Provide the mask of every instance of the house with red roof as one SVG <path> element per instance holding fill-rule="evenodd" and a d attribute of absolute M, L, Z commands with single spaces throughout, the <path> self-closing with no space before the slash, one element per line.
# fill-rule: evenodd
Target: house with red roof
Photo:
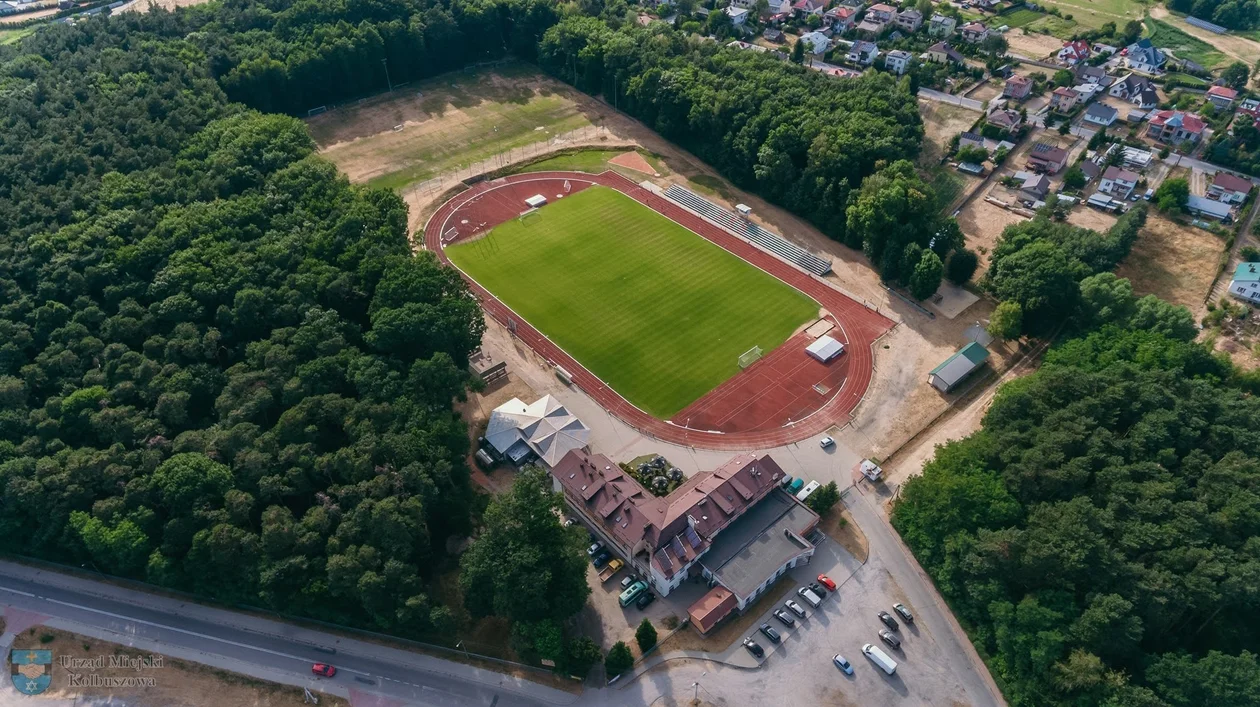
<path fill-rule="evenodd" d="M 1217 172 L 1207 190 L 1208 197 L 1225 203 L 1240 204 L 1244 202 L 1253 185 L 1250 180 L 1225 172 Z"/>
<path fill-rule="evenodd" d="M 1024 76 L 1012 75 L 1005 83 L 1002 95 L 1017 101 L 1022 100 L 1028 97 L 1032 90 L 1034 82 L 1029 78 Z"/>
<path fill-rule="evenodd" d="M 1238 96 L 1238 92 L 1234 89 L 1224 86 L 1214 85 L 1207 90 L 1206 96 L 1209 101 L 1219 109 L 1230 109 Z"/>
<path fill-rule="evenodd" d="M 853 28 L 856 20 L 857 10 L 851 7 L 838 5 L 826 11 L 823 16 L 823 22 L 824 26 L 829 26 L 837 33 L 843 33 Z"/>
<path fill-rule="evenodd" d="M 984 41 L 988 36 L 989 30 L 982 24 L 976 22 L 972 22 L 962 26 L 959 31 L 963 41 L 970 43 L 979 43 Z"/>
<path fill-rule="evenodd" d="M 1065 41 L 1063 46 L 1059 51 L 1056 56 L 1059 62 L 1070 66 L 1074 66 L 1089 60 L 1091 53 L 1091 49 L 1089 44 L 1086 40 Z"/>
<path fill-rule="evenodd" d="M 1184 142 L 1196 142 L 1202 138 L 1206 124 L 1201 117 L 1193 113 L 1174 110 L 1161 110 L 1151 116 L 1147 133 L 1148 137 L 1164 143 L 1177 144 Z"/>

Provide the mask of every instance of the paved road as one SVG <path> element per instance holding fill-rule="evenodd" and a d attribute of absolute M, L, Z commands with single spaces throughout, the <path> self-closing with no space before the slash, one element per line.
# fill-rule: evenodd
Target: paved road
<path fill-rule="evenodd" d="M 0 561 L 0 604 L 22 611 L 33 612 L 47 617 L 49 626 L 275 681 L 350 696 L 351 690 L 392 698 L 401 704 L 430 706 L 485 705 L 524 707 L 573 703 L 577 696 L 501 674 L 427 656 L 309 630 L 248 615 L 220 610 L 10 563 Z M 338 666 L 339 674 L 331 680 L 317 679 L 309 671 L 313 662 L 329 662 Z M 315 648 L 335 648 L 335 655 Z"/>
<path fill-rule="evenodd" d="M 957 105 L 972 110 L 983 112 L 984 108 L 983 102 L 973 99 L 943 93 L 932 89 L 924 88 L 919 88 L 918 97 L 933 101 Z"/>

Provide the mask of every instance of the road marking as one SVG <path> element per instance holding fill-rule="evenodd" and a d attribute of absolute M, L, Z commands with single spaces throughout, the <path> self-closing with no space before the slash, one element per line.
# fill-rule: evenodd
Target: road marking
<path fill-rule="evenodd" d="M 300 656 L 264 648 L 188 630 L 140 619 L 60 600 L 40 596 L 6 587 L 0 585 L 0 591 L 8 592 L 38 599 L 45 602 L 62 605 L 68 607 L 101 615 L 127 622 L 145 625 L 242 648 L 248 650 L 256 651 L 303 662 L 313 662 Z M 341 667 L 339 670 L 368 677 L 369 673 Z"/>

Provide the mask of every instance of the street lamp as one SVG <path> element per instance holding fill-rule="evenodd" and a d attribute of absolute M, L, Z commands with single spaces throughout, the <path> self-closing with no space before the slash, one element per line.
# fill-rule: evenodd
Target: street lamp
<path fill-rule="evenodd" d="M 383 58 L 382 63 L 384 67 L 387 79 L 387 84 L 390 92 L 392 92 L 392 82 L 388 71 L 387 60 Z"/>
<path fill-rule="evenodd" d="M 700 688 L 700 684 L 698 680 L 692 683 L 692 687 L 694 688 L 693 701 L 692 705 L 696 705 L 699 703 L 698 696 L 698 691 Z M 701 673 L 700 677 L 702 678 L 707 675 L 707 671 Z"/>

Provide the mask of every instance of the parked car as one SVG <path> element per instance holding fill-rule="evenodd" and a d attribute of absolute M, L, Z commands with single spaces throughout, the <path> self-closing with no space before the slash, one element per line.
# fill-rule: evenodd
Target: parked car
<path fill-rule="evenodd" d="M 312 665 L 312 671 L 315 675 L 329 678 L 334 677 L 337 671 L 335 667 L 331 665 L 322 663 L 316 663 Z"/>
<path fill-rule="evenodd" d="M 835 445 L 834 439 L 829 436 L 824 436 L 820 441 L 820 447 L 823 449 L 827 449 Z"/>
<path fill-rule="evenodd" d="M 900 640 L 889 631 L 885 630 L 882 630 L 878 633 L 881 640 L 894 649 L 900 649 L 901 645 Z"/>
<path fill-rule="evenodd" d="M 768 623 L 764 623 L 759 628 L 760 632 L 764 635 L 773 643 L 778 644 L 780 641 L 780 634 L 772 627 Z"/>
<path fill-rule="evenodd" d="M 572 527 L 576 523 L 575 519 L 570 517 L 565 519 L 563 526 L 566 528 Z"/>
<path fill-rule="evenodd" d="M 893 630 L 898 630 L 899 626 L 897 623 L 889 613 L 881 610 L 878 614 L 878 618 L 889 628 Z"/>
<path fill-rule="evenodd" d="M 640 595 L 648 591 L 648 585 L 642 581 L 637 581 L 619 595 L 619 603 L 622 608 L 626 607 L 640 597 Z"/>
<path fill-rule="evenodd" d="M 808 585 L 808 588 L 818 595 L 820 599 L 825 599 L 828 594 L 827 589 L 817 582 L 813 582 Z"/>
<path fill-rule="evenodd" d="M 653 602 L 656 598 L 654 594 L 650 592 L 643 592 L 636 601 L 636 607 L 641 610 L 643 610 Z"/>
<path fill-rule="evenodd" d="M 593 564 L 596 570 L 602 569 L 611 559 L 611 554 L 608 550 L 603 550 L 593 559 Z"/>
<path fill-rule="evenodd" d="M 759 644 L 758 644 L 750 638 L 745 638 L 743 642 L 744 647 L 757 658 L 764 658 L 764 651 Z"/>
<path fill-rule="evenodd" d="M 792 600 L 785 601 L 785 606 L 794 613 L 803 618 L 806 617 L 806 612 L 799 604 Z"/>
<path fill-rule="evenodd" d="M 796 620 L 786 612 L 780 609 L 776 609 L 773 613 L 776 619 L 777 619 L 786 626 L 794 626 Z"/>
<path fill-rule="evenodd" d="M 597 541 L 587 548 L 588 556 L 595 557 L 603 547 L 602 541 Z"/>
<path fill-rule="evenodd" d="M 628 588 L 632 584 L 636 581 L 635 575 L 628 575 L 621 581 L 620 585 L 623 590 Z"/>
<path fill-rule="evenodd" d="M 833 663 L 846 674 L 849 675 L 853 675 L 853 669 L 850 663 L 841 655 L 839 654 L 833 656 Z"/>
<path fill-rule="evenodd" d="M 817 581 L 829 590 L 834 592 L 838 588 L 834 581 L 824 574 L 821 574 L 817 576 Z"/>
<path fill-rule="evenodd" d="M 797 590 L 798 595 L 815 609 L 819 608 L 821 604 L 821 600 L 818 595 L 809 588 L 803 587 Z"/>
<path fill-rule="evenodd" d="M 862 653 L 883 670 L 887 674 L 892 676 L 895 672 L 898 664 L 879 648 L 868 643 L 862 647 Z"/>
<path fill-rule="evenodd" d="M 898 603 L 893 605 L 894 610 L 902 619 L 908 623 L 913 623 L 914 619 L 911 613 L 904 604 Z"/>

